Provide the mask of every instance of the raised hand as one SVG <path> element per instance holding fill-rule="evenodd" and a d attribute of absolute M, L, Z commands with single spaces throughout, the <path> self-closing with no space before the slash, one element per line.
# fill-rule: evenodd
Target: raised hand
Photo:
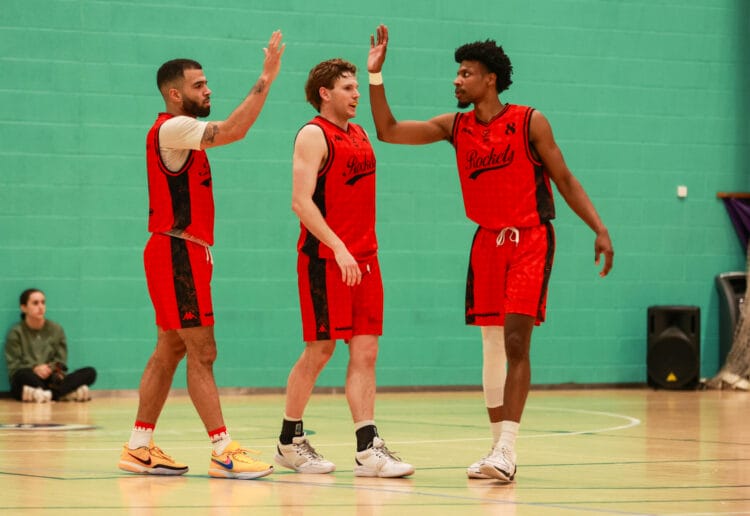
<path fill-rule="evenodd" d="M 376 35 L 370 35 L 370 49 L 367 64 L 368 72 L 373 73 L 377 73 L 381 71 L 386 55 L 388 40 L 388 28 L 382 24 L 376 28 Z"/>
<path fill-rule="evenodd" d="M 273 81 L 279 72 L 281 63 L 281 58 L 285 49 L 285 44 L 281 42 L 282 34 L 280 30 L 278 30 L 273 32 L 268 43 L 268 47 L 263 48 L 265 56 L 263 71 Z"/>

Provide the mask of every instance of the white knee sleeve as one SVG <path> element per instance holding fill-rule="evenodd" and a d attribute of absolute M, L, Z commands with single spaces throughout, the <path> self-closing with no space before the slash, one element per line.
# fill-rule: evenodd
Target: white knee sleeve
<path fill-rule="evenodd" d="M 507 363 L 504 339 L 504 328 L 501 326 L 488 326 L 486 327 L 481 327 L 482 332 L 483 352 L 483 368 L 482 372 L 483 390 L 487 408 L 495 408 L 503 405 L 504 386 L 507 374 Z"/>

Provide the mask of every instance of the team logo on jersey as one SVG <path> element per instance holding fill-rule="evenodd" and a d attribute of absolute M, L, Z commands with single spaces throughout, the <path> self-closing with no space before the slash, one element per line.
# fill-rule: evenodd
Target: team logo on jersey
<path fill-rule="evenodd" d="M 506 135 L 510 135 L 515 134 L 516 131 L 515 122 L 511 122 L 506 124 L 506 128 L 505 133 Z"/>
<path fill-rule="evenodd" d="M 346 179 L 345 184 L 350 186 L 353 185 L 361 179 L 375 173 L 376 162 L 374 158 L 370 159 L 366 156 L 361 159 L 357 156 L 351 156 L 346 164 L 347 168 L 343 175 Z"/>
<path fill-rule="evenodd" d="M 493 146 L 488 154 L 481 154 L 477 151 L 473 150 L 466 156 L 468 168 L 471 171 L 469 175 L 469 179 L 476 179 L 483 173 L 503 168 L 508 166 L 513 162 L 514 156 L 514 150 L 512 150 L 509 143 L 503 151 L 497 151 Z"/>

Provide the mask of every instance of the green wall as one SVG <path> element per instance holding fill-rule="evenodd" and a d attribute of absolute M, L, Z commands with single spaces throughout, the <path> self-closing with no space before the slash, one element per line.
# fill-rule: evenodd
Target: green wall
<path fill-rule="evenodd" d="M 639 0 L 333 1 L 277 0 L 273 3 L 233 0 L 209 6 L 198 1 L 3 0 L 0 12 L 0 235 L 0 326 L 7 328 L 18 319 L 17 294 L 31 285 L 47 291 L 49 317 L 65 326 L 71 346 L 71 366 L 94 365 L 99 371 L 98 389 L 135 389 L 155 341 L 155 328 L 142 270 L 141 253 L 146 240 L 147 198 L 144 152 L 145 134 L 163 103 L 155 87 L 155 71 L 164 60 L 188 56 L 202 62 L 213 91 L 214 117 L 226 117 L 257 79 L 269 33 L 281 27 L 288 46 L 266 108 L 244 142 L 210 151 L 217 204 L 214 291 L 219 356 L 216 367 L 219 386 L 281 387 L 301 347 L 295 272 L 297 221 L 290 208 L 292 142 L 297 129 L 315 113 L 304 101 L 303 86 L 309 68 L 320 60 L 341 56 L 365 69 L 369 35 L 381 21 L 390 27 L 391 41 L 384 76 L 391 104 L 397 117 L 422 119 L 455 109 L 453 49 L 465 42 L 494 37 L 503 45 L 514 63 L 514 84 L 501 100 L 535 106 L 548 116 L 567 161 L 588 192 L 608 226 L 616 249 L 615 269 L 603 280 L 593 265 L 593 234 L 558 197 L 558 251 L 550 288 L 547 323 L 535 331 L 532 348 L 533 384 L 645 382 L 646 310 L 649 305 L 686 304 L 701 306 L 702 375 L 712 375 L 718 369 L 718 299 L 714 284 L 716 273 L 744 269 L 744 254 L 716 192 L 747 190 L 748 108 L 748 3 L 741 0 Z M 464 277 L 473 226 L 465 220 L 451 146 L 397 147 L 378 142 L 378 228 L 386 297 L 385 327 L 379 363 L 379 384 L 392 386 L 481 384 L 479 330 L 463 326 Z M 322 386 L 342 386 L 347 353 L 342 345 L 318 383 Z M 358 122 L 374 134 L 363 73 Z M 675 196 L 678 184 L 690 188 L 686 200 Z M 8 390 L 4 364 L 0 366 L 0 390 Z M 185 386 L 181 371 L 174 386 Z"/>

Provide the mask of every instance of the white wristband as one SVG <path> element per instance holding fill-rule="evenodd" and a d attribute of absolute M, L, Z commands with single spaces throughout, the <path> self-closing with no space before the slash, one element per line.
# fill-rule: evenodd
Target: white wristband
<path fill-rule="evenodd" d="M 383 79 L 382 74 L 383 73 L 380 72 L 376 73 L 369 73 L 369 84 L 377 86 L 378 85 L 382 85 L 383 83 Z"/>

